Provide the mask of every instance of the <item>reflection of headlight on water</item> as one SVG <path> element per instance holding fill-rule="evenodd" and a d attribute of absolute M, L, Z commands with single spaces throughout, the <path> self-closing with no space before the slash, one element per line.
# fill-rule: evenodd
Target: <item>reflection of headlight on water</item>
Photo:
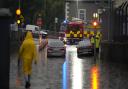
<path fill-rule="evenodd" d="M 74 46 L 66 46 L 66 60 L 74 60 L 72 59 L 77 58 L 77 48 Z"/>
<path fill-rule="evenodd" d="M 83 82 L 82 66 L 82 61 L 81 60 L 77 58 L 78 59 L 74 59 L 72 62 L 72 75 L 71 73 L 72 77 L 72 89 L 82 89 L 83 85 L 82 81 Z"/>
<path fill-rule="evenodd" d="M 83 76 L 82 71 L 83 70 L 82 66 L 83 68 L 82 64 L 82 60 L 80 59 L 78 59 L 77 54 L 77 48 L 74 46 L 67 46 L 66 49 L 66 56 L 67 66 L 66 64 L 67 68 L 67 79 L 68 77 L 67 82 L 68 88 L 65 89 L 82 89 L 83 85 L 83 82 L 82 84 L 83 80 Z"/>
<path fill-rule="evenodd" d="M 63 89 L 67 89 L 67 85 L 68 87 L 67 82 L 68 82 L 67 79 L 67 62 L 65 61 L 63 65 Z"/>

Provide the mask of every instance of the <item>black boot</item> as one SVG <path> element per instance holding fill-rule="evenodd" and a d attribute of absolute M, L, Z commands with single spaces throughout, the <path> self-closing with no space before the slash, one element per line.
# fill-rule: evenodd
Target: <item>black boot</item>
<path fill-rule="evenodd" d="M 30 88 L 31 84 L 27 81 L 25 85 L 25 88 L 28 89 Z"/>

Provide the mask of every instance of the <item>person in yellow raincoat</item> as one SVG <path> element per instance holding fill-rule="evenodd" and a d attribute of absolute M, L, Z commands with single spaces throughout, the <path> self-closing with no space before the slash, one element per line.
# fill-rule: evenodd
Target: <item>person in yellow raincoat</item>
<path fill-rule="evenodd" d="M 37 53 L 35 44 L 33 39 L 32 34 L 29 30 L 26 35 L 25 39 L 22 44 L 19 51 L 19 59 L 21 59 L 23 64 L 22 68 L 23 66 L 23 71 L 25 78 L 25 83 L 26 81 L 25 88 L 28 89 L 30 86 L 30 78 L 32 70 L 32 63 L 35 58 L 35 64 L 37 61 Z"/>

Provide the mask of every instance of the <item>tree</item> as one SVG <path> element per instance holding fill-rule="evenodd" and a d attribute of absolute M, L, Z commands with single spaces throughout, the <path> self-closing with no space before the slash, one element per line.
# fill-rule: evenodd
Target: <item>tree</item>
<path fill-rule="evenodd" d="M 41 12 L 43 14 L 42 17 L 44 20 L 44 26 L 45 24 L 44 28 L 47 29 L 52 30 L 54 25 L 55 20 L 54 22 L 54 20 L 56 16 L 59 20 L 58 21 L 58 26 L 59 24 L 59 23 L 63 21 L 64 17 L 64 0 L 20 0 L 22 2 L 20 2 L 20 6 L 22 13 L 23 17 L 24 15 L 25 22 L 26 24 L 30 23 L 28 24 L 34 24 L 35 22 L 35 15 L 39 12 Z M 15 19 L 16 13 L 15 15 L 15 10 L 18 8 L 19 4 L 18 0 L 9 0 L 9 7 L 11 10 L 13 14 L 13 18 Z"/>
<path fill-rule="evenodd" d="M 54 30 L 53 29 L 55 22 L 55 17 L 59 18 L 58 19 L 58 26 L 59 26 L 62 21 L 63 21 L 64 17 L 64 0 L 47 0 L 46 4 L 47 2 L 46 11 L 46 19 L 50 18 L 49 19 L 49 20 L 46 21 L 47 26 L 46 24 L 47 28 L 48 29 Z M 59 28 L 59 27 L 56 28 L 60 29 Z"/>

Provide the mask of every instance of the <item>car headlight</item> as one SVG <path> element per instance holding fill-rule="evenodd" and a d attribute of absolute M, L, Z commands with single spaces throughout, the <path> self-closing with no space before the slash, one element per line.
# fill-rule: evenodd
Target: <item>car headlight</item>
<path fill-rule="evenodd" d="M 59 37 L 59 41 L 61 38 L 62 37 Z"/>
<path fill-rule="evenodd" d="M 65 37 L 64 39 L 65 43 L 67 40 Z"/>
<path fill-rule="evenodd" d="M 68 46 L 66 45 L 68 44 L 64 44 L 64 47 Z"/>

